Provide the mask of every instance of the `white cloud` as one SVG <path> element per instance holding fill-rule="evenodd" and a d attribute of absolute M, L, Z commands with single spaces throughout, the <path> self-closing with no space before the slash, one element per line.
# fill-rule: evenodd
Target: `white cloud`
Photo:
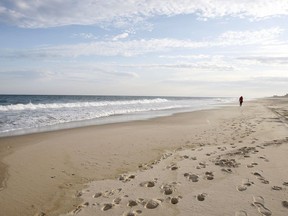
<path fill-rule="evenodd" d="M 87 39 L 91 40 L 95 40 L 99 38 L 95 35 L 91 33 L 76 33 L 78 34 L 73 34 L 72 37 L 79 38 Z"/>
<path fill-rule="evenodd" d="M 159 58 L 174 59 L 207 59 L 212 57 L 210 55 L 206 55 L 200 54 L 198 55 L 160 55 Z"/>
<path fill-rule="evenodd" d="M 120 34 L 113 37 L 112 40 L 115 41 L 116 41 L 127 38 L 129 35 L 126 31 L 125 33 Z"/>
<path fill-rule="evenodd" d="M 211 18 L 227 16 L 247 17 L 251 19 L 260 19 L 273 16 L 288 15 L 288 1 L 282 0 L 228 0 L 200 0 L 196 1 L 186 0 L 120 0 L 84 0 L 80 1 L 62 0 L 43 0 L 39 1 L 23 0 L 3 0 L 0 4 L 0 19 L 4 22 L 26 28 L 52 27 L 75 24 L 84 25 L 89 25 L 102 24 L 106 22 L 113 23 L 119 27 L 124 26 L 130 23 L 134 24 L 147 20 L 148 18 L 160 15 L 170 16 L 182 14 L 197 14 L 199 18 Z"/>
<path fill-rule="evenodd" d="M 7 80 L 11 81 L 12 80 L 16 80 L 29 81 L 33 80 L 42 81 L 51 81 L 49 80 L 55 81 L 57 80 L 82 82 L 94 82 L 96 81 L 104 83 L 107 82 L 118 82 L 122 80 L 126 81 L 140 77 L 137 73 L 131 72 L 125 72 L 119 71 L 115 68 L 105 68 L 105 66 L 85 65 L 79 65 L 67 66 L 62 65 L 57 67 L 57 69 L 53 68 L 43 70 L 43 69 L 32 68 L 28 70 L 17 70 L 13 69 L 7 70 L 0 70 L 0 76 L 2 81 L 6 82 Z"/>
<path fill-rule="evenodd" d="M 272 65 L 270 64 L 279 65 L 288 65 L 288 56 L 249 56 L 245 57 L 238 57 L 237 59 L 246 61 L 258 63 Z"/>
<path fill-rule="evenodd" d="M 251 79 L 255 81 L 267 83 L 273 83 L 282 84 L 286 84 L 287 86 L 288 82 L 288 76 L 263 76 L 261 77 L 252 77 Z"/>
<path fill-rule="evenodd" d="M 265 29 L 264 29 L 256 31 L 241 31 L 243 32 L 236 31 L 229 31 L 224 33 L 217 39 L 223 43 L 225 43 L 229 44 L 233 43 L 237 45 L 240 44 L 255 44 L 259 43 L 266 44 L 266 43 L 271 44 L 271 42 L 275 41 L 284 30 L 278 27 L 273 28 Z"/>
<path fill-rule="evenodd" d="M 202 41 L 182 40 L 165 38 L 159 39 L 151 39 L 147 40 L 143 39 L 139 40 L 115 41 L 99 41 L 88 43 L 83 43 L 72 45 L 46 46 L 29 50 L 17 51 L 7 51 L 1 56 L 6 58 L 45 57 L 43 58 L 52 57 L 63 57 L 96 56 L 133 56 L 150 53 L 165 52 L 173 50 L 187 50 L 203 48 L 236 46 L 251 45 L 266 45 L 279 43 L 277 40 L 279 35 L 283 30 L 279 28 L 270 28 L 272 29 L 267 29 L 256 31 L 232 32 L 224 33 L 214 40 L 206 41 Z M 122 34 L 122 38 L 126 36 Z"/>
<path fill-rule="evenodd" d="M 106 75 L 108 75 L 114 77 L 130 78 L 137 78 L 140 76 L 136 73 L 132 72 L 125 72 L 113 71 L 109 71 L 101 69 L 97 68 L 99 69 L 96 69 L 97 71 Z"/>
<path fill-rule="evenodd" d="M 153 68 L 170 69 L 195 69 L 198 71 L 232 71 L 237 70 L 235 67 L 229 64 L 222 62 L 202 62 L 194 63 L 182 62 L 184 63 L 179 62 L 181 63 L 165 64 L 146 64 L 136 65 L 138 64 L 132 65 L 121 65 L 124 67 L 131 67 L 146 68 L 150 68 L 155 69 Z"/>
<path fill-rule="evenodd" d="M 190 85 L 195 84 L 199 85 L 206 84 L 210 85 L 217 84 L 227 85 L 237 87 L 242 86 L 248 86 L 252 87 L 253 85 L 258 86 L 265 84 L 287 85 L 288 83 L 288 77 L 282 76 L 243 76 L 229 76 L 225 75 L 227 76 L 220 76 L 198 77 L 173 77 L 162 81 L 164 82 L 182 85 Z"/>
<path fill-rule="evenodd" d="M 2 80 L 18 80 L 16 79 L 25 80 L 34 80 L 49 79 L 53 77 L 57 76 L 57 73 L 47 70 L 41 70 L 35 69 L 25 70 L 21 69 L 23 70 L 7 70 L 3 71 L 3 70 L 0 71 L 0 75 Z"/>

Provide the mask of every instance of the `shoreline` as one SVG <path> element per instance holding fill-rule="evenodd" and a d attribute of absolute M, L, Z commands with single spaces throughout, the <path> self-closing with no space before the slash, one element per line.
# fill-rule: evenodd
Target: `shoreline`
<path fill-rule="evenodd" d="M 179 148 L 196 148 L 223 145 L 228 145 L 232 142 L 236 143 L 250 141 L 251 137 L 242 135 L 248 132 L 238 127 L 239 136 L 232 139 L 231 134 L 236 133 L 233 127 L 228 128 L 227 124 L 233 120 L 237 123 L 260 121 L 261 118 L 278 118 L 275 114 L 265 108 L 269 102 L 261 100 L 245 103 L 243 107 L 225 107 L 216 109 L 174 114 L 173 116 L 157 117 L 152 119 L 83 127 L 79 128 L 10 137 L 0 138 L 0 159 L 8 166 L 8 175 L 7 187 L 0 191 L 0 199 L 1 207 L 7 216 L 20 214 L 25 215 L 41 214 L 42 211 L 47 215 L 56 215 L 70 211 L 82 201 L 81 192 L 86 184 L 97 180 L 114 179 L 119 175 L 129 172 L 136 172 L 141 164 L 149 164 L 162 157 L 165 151 L 172 151 Z M 249 128 L 251 136 L 257 137 L 259 143 L 273 140 L 274 136 L 286 138 L 282 131 L 288 132 L 283 123 L 276 125 L 278 132 L 272 132 L 266 127 L 260 125 L 253 129 Z M 20 208 L 10 207 L 6 204 L 11 204 L 13 199 Z M 2 177 L 4 171 L 7 167 L 2 167 L 0 171 Z M 256 116 L 256 112 L 267 116 Z M 263 122 L 268 125 L 273 123 Z"/>
<path fill-rule="evenodd" d="M 212 108 L 219 104 L 232 102 L 233 98 L 193 97 L 149 97 L 137 96 L 133 97 L 117 96 L 94 96 L 90 98 L 86 96 L 57 96 L 53 95 L 49 96 L 23 96 L 5 97 L 1 102 L 5 103 L 0 105 L 0 110 L 3 115 L 1 119 L 2 123 L 1 128 L 0 137 L 3 137 L 36 133 L 89 126 L 107 124 L 111 123 L 132 121 L 139 120 L 145 120 L 157 117 L 168 116 L 176 113 L 193 111 Z"/>
<path fill-rule="evenodd" d="M 66 130 L 70 130 L 89 127 L 105 125 L 109 125 L 125 123 L 143 121 L 172 116 L 174 115 L 195 112 L 200 111 L 217 109 L 222 107 L 233 106 L 238 106 L 229 102 L 228 103 L 208 105 L 206 108 L 191 108 L 187 109 L 181 108 L 177 108 L 170 110 L 160 110 L 135 113 L 122 114 L 118 114 L 106 117 L 102 117 L 98 119 L 91 119 L 75 121 L 63 123 L 56 125 L 44 126 L 40 128 L 35 128 L 19 129 L 0 133 L 0 138 L 14 137 L 45 133 L 54 132 Z"/>

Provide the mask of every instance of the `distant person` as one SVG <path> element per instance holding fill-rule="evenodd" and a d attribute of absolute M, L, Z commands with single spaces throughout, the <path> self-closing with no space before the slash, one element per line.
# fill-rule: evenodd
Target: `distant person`
<path fill-rule="evenodd" d="M 243 101 L 243 97 L 242 95 L 239 99 L 240 106 L 242 106 Z"/>

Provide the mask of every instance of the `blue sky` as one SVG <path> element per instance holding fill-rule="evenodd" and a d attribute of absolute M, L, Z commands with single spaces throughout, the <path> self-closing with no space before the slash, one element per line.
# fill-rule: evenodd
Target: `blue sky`
<path fill-rule="evenodd" d="M 80 1 L 68 0 L 1 0 L 0 8 L 0 94 L 72 94 L 117 95 L 210 96 L 234 96 L 259 97 L 275 95 L 285 95 L 288 91 L 288 1 L 280 0 L 144 0 L 84 0 Z"/>

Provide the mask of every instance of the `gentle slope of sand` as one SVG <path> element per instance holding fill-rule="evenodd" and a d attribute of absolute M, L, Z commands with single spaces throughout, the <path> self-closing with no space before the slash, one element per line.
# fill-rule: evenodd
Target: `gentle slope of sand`
<path fill-rule="evenodd" d="M 275 100 L 264 100 L 245 103 L 243 107 L 233 106 L 219 109 L 180 114 L 150 120 L 83 128 L 0 139 L 1 158 L 3 163 L 0 167 L 1 176 L 7 176 L 3 182 L 4 189 L 0 191 L 0 208 L 4 215 L 60 215 L 164 215 L 278 215 L 288 215 L 288 156 L 287 98 Z"/>

